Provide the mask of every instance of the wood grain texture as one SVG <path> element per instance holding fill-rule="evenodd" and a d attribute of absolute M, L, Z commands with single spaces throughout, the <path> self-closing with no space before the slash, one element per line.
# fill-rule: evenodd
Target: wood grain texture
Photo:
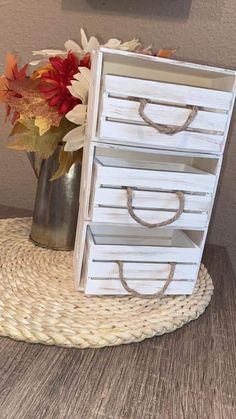
<path fill-rule="evenodd" d="M 185 326 L 174 333 L 135 344 L 98 350 L 88 350 L 66 349 L 15 342 L 6 338 L 0 338 L 0 418 L 7 419 L 158 419 L 234 419 L 236 415 L 236 359 L 235 355 L 236 329 L 235 313 L 236 309 L 236 288 L 229 259 L 223 247 L 207 246 L 204 261 L 214 279 L 215 291 L 212 301 L 205 313 L 197 320 Z M 0 217 L 25 215 L 21 212 L 14 212 L 0 207 Z"/>
<path fill-rule="evenodd" d="M 111 121 L 101 118 L 99 136 L 99 141 L 114 144 L 124 144 L 139 147 L 144 147 L 174 150 L 192 151 L 217 154 L 221 154 L 223 152 L 224 142 L 224 135 L 217 135 L 207 134 L 185 131 L 176 134 L 172 136 L 168 136 L 162 133 L 158 133 L 154 128 L 147 126 L 116 122 Z"/>
<path fill-rule="evenodd" d="M 124 288 L 121 283 L 120 279 L 98 279 L 88 278 L 85 289 L 85 294 L 89 296 L 90 295 L 127 295 L 128 293 Z M 129 287 L 143 295 L 147 294 L 150 295 L 155 293 L 163 288 L 166 282 L 167 281 L 153 280 L 143 280 L 145 279 L 138 280 L 134 279 L 132 280 L 128 280 L 126 281 Z M 181 295 L 185 294 L 188 295 L 192 294 L 194 289 L 195 283 L 195 277 L 193 281 L 172 281 L 164 293 L 166 295 Z"/>
<path fill-rule="evenodd" d="M 134 190 L 133 193 L 133 205 L 135 208 L 156 209 L 163 208 L 171 210 L 177 210 L 179 206 L 179 201 L 175 193 Z M 101 206 L 110 207 L 108 206 L 114 207 L 127 208 L 127 192 L 125 189 L 121 189 L 103 188 L 101 187 L 96 190 L 94 201 L 94 205 Z M 207 212 L 211 203 L 211 195 L 199 195 L 185 194 L 185 203 L 184 207 L 185 211 L 202 212 Z"/>
<path fill-rule="evenodd" d="M 158 189 L 169 190 L 179 190 L 192 192 L 209 193 L 213 192 L 216 179 L 214 175 L 206 173 L 204 174 L 199 174 L 182 172 L 160 171 L 156 170 L 138 169 L 107 166 L 101 166 L 96 163 L 97 167 L 97 184 L 109 186 L 126 186 L 141 188 L 151 188 L 155 189 L 158 185 Z"/>
<path fill-rule="evenodd" d="M 186 105 L 191 105 L 208 108 L 225 110 L 229 110 L 232 100 L 232 92 L 226 92 L 217 90 L 205 89 L 191 86 L 174 84 L 175 83 L 163 83 L 155 81 L 110 75 L 105 75 L 104 90 L 107 94 L 118 97 L 137 97 L 155 101 L 156 100 L 166 103 Z"/>
<path fill-rule="evenodd" d="M 124 121 L 145 124 L 139 113 L 139 109 L 140 103 L 136 100 L 128 100 L 110 97 L 105 93 L 103 97 L 102 113 L 103 117 L 109 118 L 118 121 Z M 190 110 L 185 108 L 170 106 L 148 103 L 145 108 L 145 114 L 155 123 L 179 126 L 185 122 L 189 114 Z M 195 129 L 218 131 L 223 131 L 225 130 L 229 114 L 204 111 L 199 110 L 195 118 L 189 126 L 190 128 Z"/>
<path fill-rule="evenodd" d="M 130 215 L 127 208 L 113 208 L 95 207 L 93 214 L 93 222 L 102 222 L 122 224 L 129 225 L 137 225 L 137 222 Z M 184 213 L 179 218 L 168 226 L 170 228 L 193 229 L 204 229 L 207 225 L 208 217 L 207 213 Z M 152 223 L 163 222 L 172 218 L 174 214 L 173 212 L 165 211 L 146 210 L 135 209 L 135 214 L 140 218 L 146 222 Z"/>

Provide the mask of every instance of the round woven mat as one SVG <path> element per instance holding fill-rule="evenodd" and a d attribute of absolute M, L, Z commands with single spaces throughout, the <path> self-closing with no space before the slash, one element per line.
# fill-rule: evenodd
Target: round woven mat
<path fill-rule="evenodd" d="M 212 281 L 206 269 L 202 265 L 194 294 L 190 296 L 165 297 L 158 300 L 145 300 L 128 296 L 122 297 L 86 297 L 81 293 L 74 291 L 72 266 L 73 252 L 53 251 L 37 247 L 28 239 L 31 219 L 24 219 L 0 220 L 0 335 L 23 341 L 80 348 L 109 346 L 141 341 L 146 338 L 171 332 L 201 315 L 209 303 L 213 292 L 213 286 Z"/>

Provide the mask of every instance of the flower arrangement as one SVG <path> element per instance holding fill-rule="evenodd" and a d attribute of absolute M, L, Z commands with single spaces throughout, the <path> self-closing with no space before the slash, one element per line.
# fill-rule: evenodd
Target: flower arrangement
<path fill-rule="evenodd" d="M 0 78 L 0 102 L 6 105 L 6 121 L 10 121 L 12 125 L 10 136 L 13 141 L 8 145 L 11 149 L 35 152 L 42 159 L 46 159 L 53 154 L 59 144 L 63 144 L 59 157 L 58 168 L 52 179 L 56 179 L 65 174 L 75 162 L 82 161 L 82 153 L 85 137 L 88 94 L 90 81 L 91 51 L 100 47 L 98 40 L 93 36 L 88 40 L 85 33 L 81 28 L 81 46 L 71 40 L 65 42 L 65 50 L 49 50 L 33 51 L 33 55 L 41 58 L 26 64 L 20 69 L 18 61 L 12 54 L 7 53 L 5 72 Z M 110 39 L 103 47 L 139 52 L 146 54 L 168 57 L 172 54 L 174 50 L 160 50 L 154 53 L 150 47 L 144 48 L 137 38 L 127 42 L 122 42 L 117 39 Z"/>

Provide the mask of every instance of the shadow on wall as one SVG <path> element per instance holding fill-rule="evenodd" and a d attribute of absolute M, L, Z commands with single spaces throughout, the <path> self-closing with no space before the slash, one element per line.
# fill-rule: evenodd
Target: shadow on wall
<path fill-rule="evenodd" d="M 86 0 L 82 1 L 76 0 L 62 0 L 62 9 L 75 11 L 95 13 L 100 12 L 109 14 L 113 13 L 124 15 L 133 15 L 146 16 L 155 18 L 160 15 L 163 18 L 183 20 L 188 18 L 191 8 L 192 0 L 118 0 Z"/>

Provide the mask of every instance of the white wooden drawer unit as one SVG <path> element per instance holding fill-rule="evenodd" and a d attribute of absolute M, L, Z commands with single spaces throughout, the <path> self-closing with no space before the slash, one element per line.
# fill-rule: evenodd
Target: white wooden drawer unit
<path fill-rule="evenodd" d="M 133 197 L 133 208 L 138 217 L 149 223 L 160 223 L 170 219 L 169 227 L 174 228 L 203 229 L 208 225 L 209 215 L 215 188 L 218 160 L 210 159 L 211 167 L 206 171 L 201 169 L 201 165 L 206 166 L 209 159 L 202 157 L 198 158 L 172 155 L 152 155 L 145 153 L 124 152 L 107 149 L 101 149 L 96 152 L 94 160 L 94 172 L 91 191 L 91 221 L 119 224 L 139 225 L 128 211 L 127 205 L 128 193 Z M 180 205 L 178 194 L 179 190 L 184 196 L 184 211 L 176 221 L 170 222 L 178 210 Z"/>
<path fill-rule="evenodd" d="M 220 172 L 225 145 L 235 98 L 235 71 L 227 70 L 107 49 L 102 49 L 94 55 L 92 65 L 92 82 L 89 99 L 87 139 L 84 150 L 79 217 L 75 253 L 75 287 L 90 295 L 125 295 L 130 288 L 142 294 L 152 294 L 164 287 L 164 294 L 192 294 L 196 281 L 206 238 Z M 125 289 L 123 279 L 129 287 Z"/>
<path fill-rule="evenodd" d="M 85 285 L 86 293 L 91 294 L 127 294 L 120 282 L 118 268 L 116 260 L 122 260 L 124 268 L 124 274 L 129 285 L 136 290 L 145 294 L 152 294 L 162 287 L 169 274 L 170 268 L 170 262 L 175 264 L 174 277 L 168 289 L 168 294 L 191 294 L 193 290 L 198 270 L 201 253 L 200 248 L 184 232 L 176 230 L 161 230 L 156 229 L 151 231 L 143 230 L 138 227 L 131 227 L 127 228 L 113 225 L 95 225 L 93 224 L 88 227 L 87 236 L 87 245 L 83 276 L 86 280 Z"/>

